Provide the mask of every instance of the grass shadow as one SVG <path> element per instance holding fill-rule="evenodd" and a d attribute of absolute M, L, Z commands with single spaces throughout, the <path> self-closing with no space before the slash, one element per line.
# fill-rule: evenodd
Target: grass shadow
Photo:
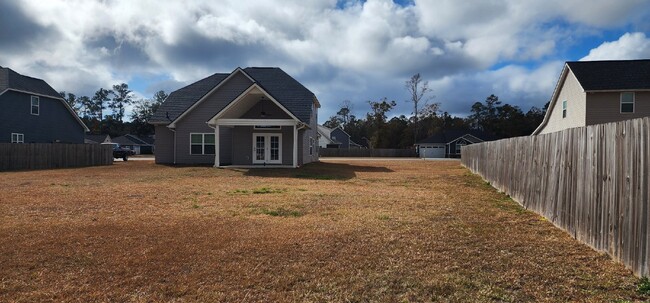
<path fill-rule="evenodd" d="M 247 176 L 272 177 L 305 179 L 320 180 L 348 180 L 356 177 L 356 172 L 376 172 L 389 173 L 394 171 L 385 167 L 375 166 L 364 166 L 341 163 L 334 163 L 317 162 L 313 163 L 310 163 L 296 169 L 281 169 L 279 168 L 249 169 L 243 173 Z"/>

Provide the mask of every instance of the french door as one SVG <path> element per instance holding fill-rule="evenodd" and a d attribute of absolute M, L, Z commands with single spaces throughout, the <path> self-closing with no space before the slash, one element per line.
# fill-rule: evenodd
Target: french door
<path fill-rule="evenodd" d="M 270 164 L 282 164 L 282 139 L 281 134 L 271 133 L 253 133 L 253 164 L 269 163 Z"/>

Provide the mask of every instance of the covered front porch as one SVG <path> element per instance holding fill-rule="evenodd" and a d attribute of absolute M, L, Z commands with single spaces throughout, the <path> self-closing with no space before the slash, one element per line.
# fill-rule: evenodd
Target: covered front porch
<path fill-rule="evenodd" d="M 300 129 L 307 127 L 260 87 L 254 84 L 215 116 L 208 121 L 208 125 L 214 129 L 215 147 L 214 167 L 286 167 L 294 168 L 299 166 L 299 147 Z"/>

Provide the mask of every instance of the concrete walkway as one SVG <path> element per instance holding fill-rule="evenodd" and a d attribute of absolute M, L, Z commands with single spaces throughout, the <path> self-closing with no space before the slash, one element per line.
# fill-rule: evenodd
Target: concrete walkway
<path fill-rule="evenodd" d="M 460 158 L 423 158 L 401 157 L 320 157 L 320 161 L 460 161 Z"/>

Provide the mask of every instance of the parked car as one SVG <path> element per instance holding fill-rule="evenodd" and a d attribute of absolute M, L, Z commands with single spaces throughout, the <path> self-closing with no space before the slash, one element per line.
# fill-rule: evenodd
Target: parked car
<path fill-rule="evenodd" d="M 128 161 L 128 157 L 135 154 L 136 153 L 132 150 L 124 148 L 121 147 L 119 143 L 100 143 L 103 145 L 111 145 L 113 150 L 113 157 L 117 159 L 118 158 L 122 158 L 124 162 L 125 161 Z"/>

